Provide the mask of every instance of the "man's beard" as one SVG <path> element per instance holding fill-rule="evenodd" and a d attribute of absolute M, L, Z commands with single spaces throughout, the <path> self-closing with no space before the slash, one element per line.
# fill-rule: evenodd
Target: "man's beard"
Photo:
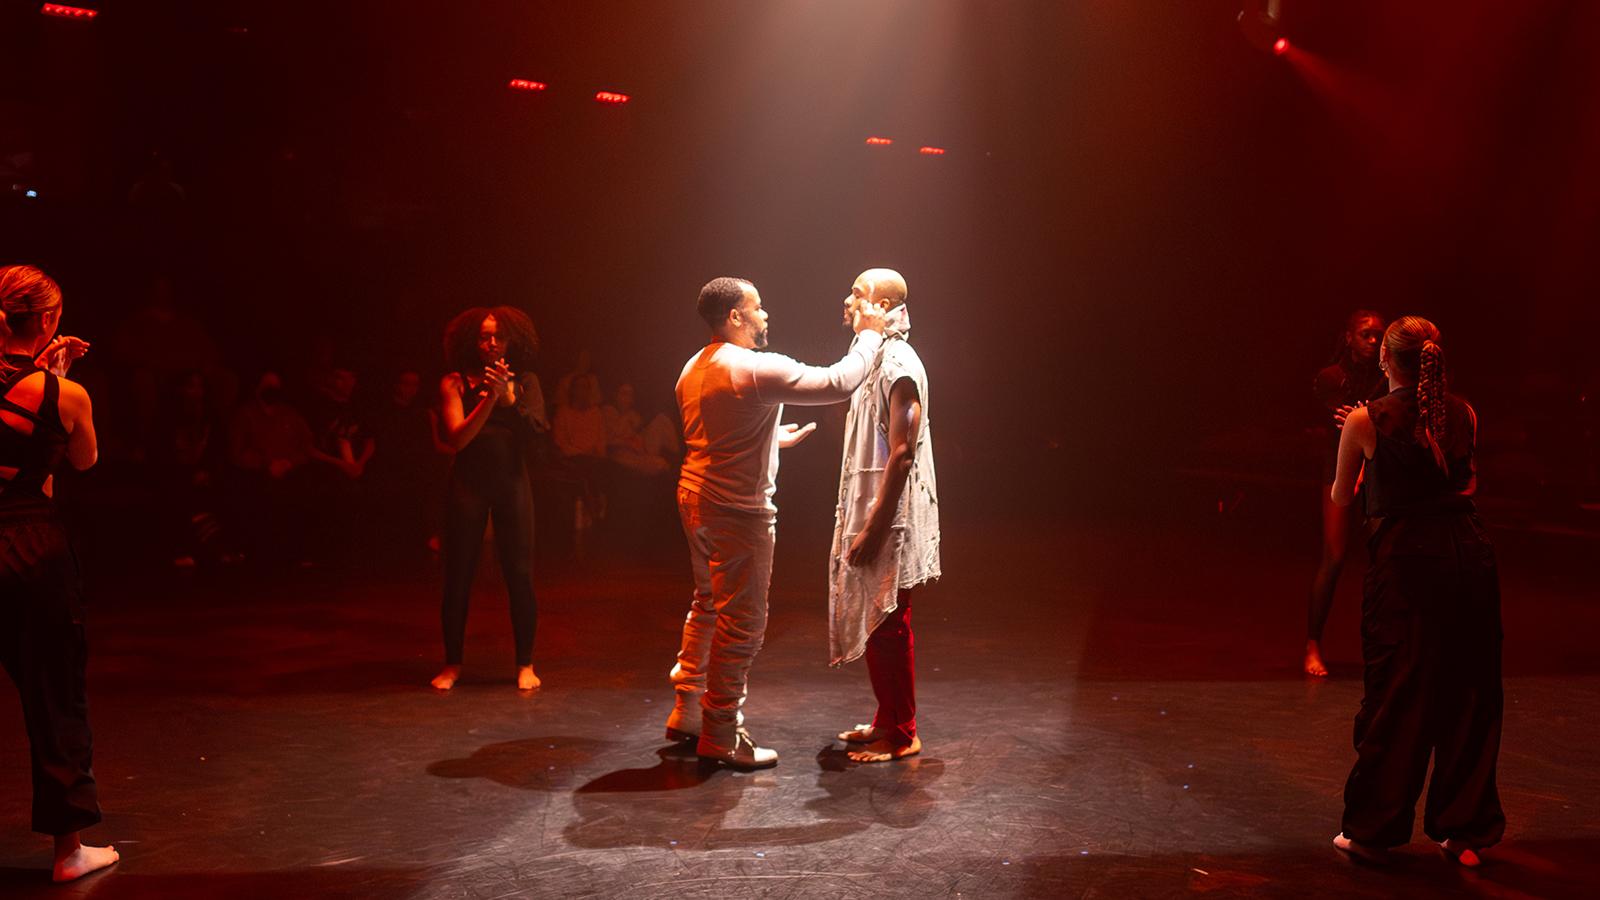
<path fill-rule="evenodd" d="M 754 341 L 756 349 L 764 349 L 768 344 L 768 333 L 767 329 L 763 328 L 754 335 Z"/>

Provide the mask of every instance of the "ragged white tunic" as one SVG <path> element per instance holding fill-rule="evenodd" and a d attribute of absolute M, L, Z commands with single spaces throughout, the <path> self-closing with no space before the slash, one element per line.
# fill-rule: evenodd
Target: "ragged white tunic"
<path fill-rule="evenodd" d="M 924 365 L 908 341 L 910 324 L 908 308 L 903 305 L 890 312 L 884 341 L 871 372 L 852 396 L 845 428 L 840 488 L 830 567 L 830 665 L 840 666 L 860 657 L 873 630 L 897 607 L 897 592 L 940 577 L 940 542 L 936 482 L 932 450 L 928 381 Z M 922 414 L 911 467 L 890 534 L 877 558 L 866 567 L 851 566 L 845 557 L 852 542 L 865 527 L 889 458 L 888 425 L 891 387 L 902 378 L 912 379 L 921 402 Z"/>

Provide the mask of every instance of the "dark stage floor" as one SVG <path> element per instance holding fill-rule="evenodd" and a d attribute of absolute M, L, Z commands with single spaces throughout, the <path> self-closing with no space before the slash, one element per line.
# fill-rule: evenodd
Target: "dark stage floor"
<path fill-rule="evenodd" d="M 666 533 L 660 559 L 594 562 L 541 572 L 540 692 L 526 698 L 513 691 L 504 603 L 484 590 L 473 613 L 466 682 L 446 697 L 425 687 L 436 657 L 436 577 L 299 574 L 283 583 L 154 575 L 100 580 L 92 611 L 91 695 L 106 822 L 90 834 L 118 842 L 121 865 L 63 890 L 47 885 L 47 843 L 27 830 L 26 753 L 14 693 L 0 697 L 0 896 L 162 898 L 814 897 L 1577 896 L 1600 881 L 1600 777 L 1595 773 L 1600 660 L 1588 643 L 1600 629 L 1592 572 L 1595 544 L 1545 535 L 1499 534 L 1506 584 L 1508 706 L 1500 775 L 1510 833 L 1490 864 L 1473 873 L 1444 862 L 1422 837 L 1387 871 L 1356 866 L 1332 850 L 1359 689 L 1352 578 L 1329 626 L 1335 678 L 1312 684 L 1297 673 L 1304 593 L 1316 547 L 1312 520 L 1246 504 L 1225 517 L 1203 496 L 1140 524 L 946 520 L 946 580 L 919 599 L 917 616 L 924 755 L 902 765 L 852 766 L 829 736 L 871 712 L 864 668 L 830 671 L 824 664 L 824 522 L 784 521 L 767 646 L 757 663 L 747 712 L 754 734 L 784 755 L 775 771 L 705 773 L 659 741 L 670 694 L 666 679 L 689 586 L 676 535 Z"/>

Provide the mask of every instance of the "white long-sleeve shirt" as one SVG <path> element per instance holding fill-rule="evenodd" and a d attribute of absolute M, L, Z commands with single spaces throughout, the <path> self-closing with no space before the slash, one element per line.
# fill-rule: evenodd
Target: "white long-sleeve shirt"
<path fill-rule="evenodd" d="M 768 515 L 777 511 L 773 501 L 778 463 L 778 426 L 783 404 L 824 405 L 846 401 L 870 372 L 883 339 L 876 332 L 864 331 L 857 335 L 845 356 L 829 367 L 808 366 L 781 354 L 750 350 L 718 340 L 708 345 L 687 362 L 675 388 L 683 423 L 686 454 L 680 473 L 679 486 L 719 505 Z"/>

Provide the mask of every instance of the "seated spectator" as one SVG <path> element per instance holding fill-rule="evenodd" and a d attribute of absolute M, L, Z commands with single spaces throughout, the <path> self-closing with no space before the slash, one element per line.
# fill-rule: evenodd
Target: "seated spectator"
<path fill-rule="evenodd" d="M 314 437 L 310 453 L 312 459 L 330 466 L 352 480 L 360 479 L 376 448 L 372 437 L 367 434 L 354 411 L 352 400 L 357 383 L 356 372 L 346 367 L 335 366 L 327 372 L 318 385 L 309 404 L 308 421 Z"/>
<path fill-rule="evenodd" d="M 231 468 L 231 501 L 234 517 L 254 551 L 269 558 L 307 563 L 309 542 L 306 532 L 312 513 L 312 494 L 305 477 L 307 464 L 311 459 L 313 436 L 306 419 L 284 401 L 282 379 L 276 372 L 265 372 L 258 381 L 253 396 L 236 411 L 230 424 L 228 458 Z"/>
<path fill-rule="evenodd" d="M 602 460 L 607 458 L 607 433 L 604 415 L 599 405 L 595 380 L 591 378 L 577 378 L 570 383 L 569 402 L 557 409 L 553 424 L 554 439 L 560 454 L 565 458 L 588 457 Z"/>
<path fill-rule="evenodd" d="M 443 502 L 443 488 L 450 448 L 439 439 L 436 413 L 418 400 L 421 380 L 417 371 L 400 372 L 386 398 L 370 411 L 372 444 L 377 448 L 367 468 L 373 502 L 379 514 L 374 519 L 381 532 L 379 551 L 404 559 L 413 557 L 437 530 L 437 518 Z"/>
<path fill-rule="evenodd" d="M 363 479 L 367 465 L 376 451 L 376 445 L 356 414 L 352 401 L 357 383 L 356 373 L 347 366 L 333 365 L 316 385 L 307 406 L 313 439 L 309 452 L 312 462 L 308 473 L 318 497 L 317 512 L 310 523 L 312 543 L 323 562 L 330 562 L 350 557 L 361 534 L 362 511 L 368 500 Z"/>
<path fill-rule="evenodd" d="M 239 558 L 225 535 L 219 515 L 219 485 L 225 453 L 225 439 L 216 417 L 208 386 L 200 372 L 187 372 L 165 394 L 152 454 L 156 481 L 170 505 L 175 565 L 186 568 L 200 563 L 235 562 Z"/>
<path fill-rule="evenodd" d="M 574 378 L 569 384 L 570 392 L 569 402 L 557 408 L 552 425 L 554 440 L 560 458 L 568 469 L 576 472 L 583 484 L 574 519 L 580 550 L 583 533 L 597 521 L 605 517 L 606 496 L 610 473 L 604 414 L 598 405 L 597 380 L 591 377 Z"/>
<path fill-rule="evenodd" d="M 587 348 L 578 351 L 576 363 L 572 370 L 564 374 L 558 379 L 553 397 L 555 408 L 565 407 L 571 403 L 574 383 L 582 381 L 591 384 L 596 404 L 601 395 L 598 377 L 592 372 L 591 355 Z"/>
<path fill-rule="evenodd" d="M 612 403 L 604 407 L 607 449 L 610 459 L 629 471 L 649 476 L 657 475 L 671 471 L 672 461 L 660 452 L 659 423 L 666 418 L 658 415 L 652 422 L 651 446 L 647 445 L 642 415 L 635 407 L 635 391 L 631 383 L 622 383 L 616 388 Z"/>

